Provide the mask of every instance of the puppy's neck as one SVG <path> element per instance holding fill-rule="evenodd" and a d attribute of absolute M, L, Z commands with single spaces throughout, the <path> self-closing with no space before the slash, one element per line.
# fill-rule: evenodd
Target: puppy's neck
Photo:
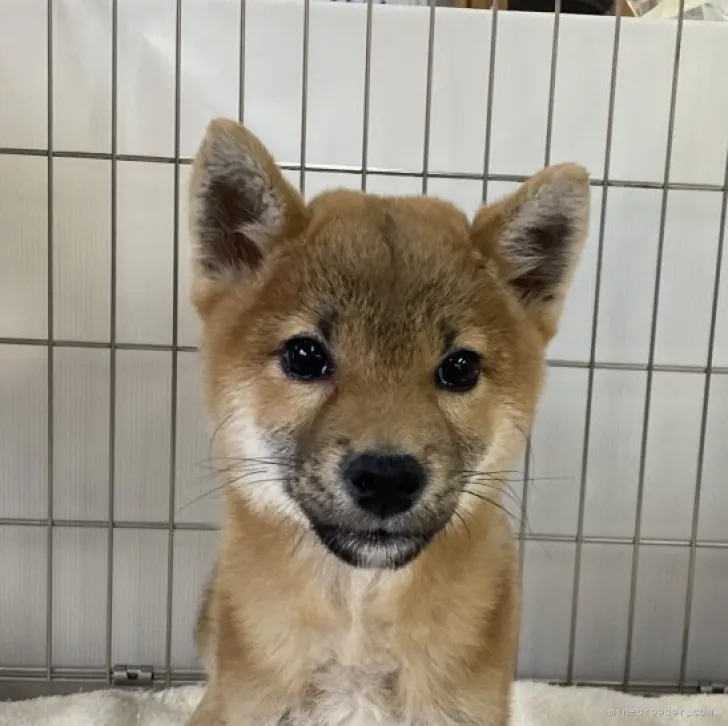
<path fill-rule="evenodd" d="M 328 551 L 303 521 L 284 519 L 262 513 L 243 500 L 237 493 L 231 492 L 228 497 L 226 518 L 224 527 L 222 556 L 228 566 L 245 570 L 248 579 L 254 578 L 260 588 L 274 587 L 280 592 L 290 592 L 291 597 L 306 600 L 305 595 L 316 598 L 319 607 L 326 603 L 334 607 L 361 607 L 370 600 L 375 593 L 381 591 L 406 590 L 414 578 L 414 564 L 397 570 L 358 568 L 344 563 Z"/>
<path fill-rule="evenodd" d="M 229 493 L 221 556 L 224 568 L 242 578 L 251 597 L 260 601 L 268 594 L 291 598 L 291 605 L 298 603 L 302 611 L 310 610 L 315 617 L 341 615 L 346 612 L 352 617 L 364 611 L 388 618 L 396 617 L 400 608 L 426 608 L 433 588 L 456 589 L 460 579 L 471 581 L 472 576 L 470 564 L 489 542 L 503 534 L 496 512 L 482 511 L 467 520 L 467 527 L 459 519 L 444 529 L 412 563 L 396 570 L 359 568 L 344 563 L 328 551 L 306 525 L 299 521 L 282 519 L 260 513 L 234 492 Z"/>

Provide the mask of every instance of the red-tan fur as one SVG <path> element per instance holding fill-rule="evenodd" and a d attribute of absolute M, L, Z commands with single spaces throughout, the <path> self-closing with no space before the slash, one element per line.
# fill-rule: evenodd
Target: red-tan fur
<path fill-rule="evenodd" d="M 209 667 L 209 686 L 192 726 L 456 726 L 506 726 L 509 722 L 509 694 L 515 666 L 519 594 L 517 566 L 508 519 L 498 505 L 503 476 L 527 436 L 544 375 L 544 347 L 556 331 L 564 296 L 587 231 L 588 175 L 580 166 L 561 165 L 539 172 L 509 198 L 480 210 L 472 224 L 450 204 L 435 199 L 378 197 L 347 191 L 327 192 L 308 204 L 287 184 L 260 141 L 236 123 L 220 120 L 212 122 L 195 161 L 191 186 L 191 227 L 196 246 L 194 301 L 204 323 L 203 352 L 206 389 L 218 450 L 228 482 L 219 556 L 199 617 L 198 642 Z M 429 462 L 432 475 L 427 491 L 454 503 L 446 524 L 413 560 L 401 566 L 352 566 L 332 555 L 312 532 L 301 504 L 315 494 L 309 481 L 312 470 L 327 496 L 338 497 L 337 463 L 345 455 L 384 442 Z M 275 353 L 289 336 L 314 329 L 320 315 L 334 314 L 333 355 L 338 365 L 332 380 L 303 384 L 286 379 Z M 456 344 L 482 352 L 486 372 L 474 390 L 462 395 L 435 389 L 433 375 L 441 356 L 441 321 L 451 323 Z M 294 494 L 284 488 L 276 439 L 297 450 Z M 455 467 L 485 472 L 477 496 L 448 474 Z M 254 474 L 245 466 L 246 457 L 258 464 Z"/>

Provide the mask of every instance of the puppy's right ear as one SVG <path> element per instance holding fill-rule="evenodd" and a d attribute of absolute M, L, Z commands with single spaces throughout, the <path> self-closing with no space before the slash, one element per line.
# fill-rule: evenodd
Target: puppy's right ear
<path fill-rule="evenodd" d="M 193 165 L 190 187 L 190 227 L 194 248 L 196 275 L 198 282 L 229 284 L 241 280 L 255 271 L 276 241 L 298 235 L 304 230 L 307 222 L 307 209 L 299 193 L 285 180 L 270 153 L 254 135 L 237 122 L 218 118 L 210 123 Z"/>

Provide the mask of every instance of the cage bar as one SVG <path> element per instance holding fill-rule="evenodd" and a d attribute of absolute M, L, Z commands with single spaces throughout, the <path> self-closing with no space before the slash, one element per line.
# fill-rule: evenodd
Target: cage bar
<path fill-rule="evenodd" d="M 423 149 L 422 164 L 422 182 L 421 191 L 424 196 L 428 193 L 429 170 L 430 143 L 432 108 L 432 94 L 434 63 L 434 51 L 436 20 L 436 0 L 429 0 L 429 18 L 426 75 L 426 88 Z"/>
<path fill-rule="evenodd" d="M 46 672 L 49 679 L 53 665 L 53 554 L 54 458 L 54 315 L 53 246 L 54 233 L 53 152 L 54 143 L 53 114 L 53 0 L 47 0 L 47 143 L 48 147 L 47 158 L 47 333 L 47 426 L 48 430 L 47 467 L 47 513 L 46 534 L 47 538 L 46 627 Z"/>
<path fill-rule="evenodd" d="M 59 694 L 76 692 L 104 687 L 109 682 L 103 669 L 58 668 L 53 670 L 53 679 L 51 683 L 45 681 L 44 670 L 34 667 L 10 669 L 0 667 L 0 684 L 11 683 L 24 698 L 49 693 Z M 204 677 L 204 672 L 185 669 L 174 669 L 170 674 L 161 669 L 155 668 L 151 670 L 155 688 L 168 683 L 181 686 L 199 683 Z M 677 687 L 677 683 L 640 680 L 630 684 L 626 692 L 636 695 L 657 695 L 674 693 Z M 609 689 L 622 689 L 621 682 L 612 680 L 585 680 L 577 680 L 573 685 Z M 685 688 L 696 693 L 700 693 L 701 683 L 696 681 L 688 683 Z M 572 685 L 561 679 L 547 679 L 547 683 L 558 686 Z"/>
<path fill-rule="evenodd" d="M 602 199 L 601 199 L 594 297 L 591 326 L 586 405 L 581 467 L 578 498 L 577 527 L 574 567 L 566 681 L 573 682 L 576 648 L 576 640 L 580 593 L 581 568 L 584 539 L 584 524 L 586 501 L 587 482 L 595 373 L 597 369 L 596 351 L 606 224 L 608 196 L 608 181 L 610 173 L 613 129 L 619 57 L 619 47 L 621 28 L 621 12 L 615 13 L 614 36 L 610 74 L 610 82 L 605 151 L 603 173 Z"/>
<path fill-rule="evenodd" d="M 574 543 L 625 546 L 633 546 L 637 540 L 633 537 L 585 535 L 581 537 L 574 535 L 551 534 L 544 532 L 527 532 L 522 539 L 530 542 L 576 544 Z M 115 529 L 130 529 L 144 531 L 152 530 L 169 531 L 169 521 L 150 521 L 116 520 L 111 525 Z M 106 520 L 54 519 L 53 528 L 107 529 L 111 524 Z M 642 546 L 688 548 L 693 546 L 692 539 L 650 538 L 642 538 L 637 543 Z M 17 517 L 0 518 L 0 526 L 25 527 L 47 527 L 46 518 L 36 519 Z M 174 531 L 212 532 L 219 530 L 217 526 L 202 522 L 175 522 Z M 706 540 L 695 541 L 695 547 L 716 550 L 728 549 L 728 540 Z M 519 540 L 521 538 L 516 534 L 513 539 Z"/>
<path fill-rule="evenodd" d="M 680 182 L 659 182 L 644 180 L 637 181 L 633 180 L 613 178 L 606 180 L 593 176 L 590 180 L 590 186 L 601 187 L 606 184 L 610 187 L 662 190 L 666 188 L 671 191 L 694 191 L 723 192 L 724 184 Z M 277 167 L 286 171 L 297 171 L 359 175 L 363 174 L 363 167 L 359 166 L 329 164 L 280 162 Z M 422 171 L 381 167 L 367 166 L 367 174 L 373 176 L 413 178 L 422 179 L 424 175 Z M 116 154 L 116 161 L 161 164 L 176 164 L 174 157 L 134 154 Z M 431 179 L 444 179 L 481 182 L 485 180 L 481 173 L 449 172 L 438 170 L 428 170 L 427 176 Z M 100 152 L 68 151 L 56 150 L 50 152 L 54 158 L 100 160 L 111 161 L 111 154 Z M 0 156 L 16 156 L 47 157 L 49 153 L 48 149 L 35 149 L 15 147 L 0 147 Z M 520 174 L 498 174 L 488 174 L 485 181 L 509 182 L 522 182 L 527 180 L 528 176 Z M 193 160 L 191 157 L 180 157 L 179 165 L 191 165 Z"/>
<path fill-rule="evenodd" d="M 54 348 L 76 348 L 103 349 L 170 352 L 174 349 L 179 352 L 196 353 L 199 349 L 195 346 L 137 343 L 108 343 L 78 340 L 53 340 L 52 344 Z M 705 374 L 709 369 L 712 375 L 728 375 L 728 366 L 680 364 L 662 364 L 654 363 L 651 368 L 656 372 L 671 373 Z M 631 363 L 616 361 L 598 361 L 593 362 L 594 369 L 601 370 L 630 371 L 639 372 L 648 370 L 648 363 Z M 0 339 L 0 346 L 5 345 L 39 347 L 45 347 L 49 344 L 47 338 L 29 338 L 5 337 Z M 554 368 L 588 369 L 592 365 L 589 361 L 557 359 L 547 359 L 547 366 Z"/>
<path fill-rule="evenodd" d="M 240 0 L 239 45 L 239 59 L 238 63 L 239 77 L 238 102 L 238 121 L 243 124 L 245 116 L 245 87 L 246 65 L 246 34 L 247 12 L 247 0 Z"/>
<path fill-rule="evenodd" d="M 492 2 L 491 18 L 488 79 L 488 86 L 486 104 L 486 119 L 482 182 L 482 203 L 486 202 L 488 198 L 488 182 L 490 178 L 490 163 L 492 132 L 492 119 L 494 99 L 495 75 L 497 44 L 497 34 L 499 2 Z"/>
<path fill-rule="evenodd" d="M 659 310 L 667 209 L 669 190 L 668 185 L 670 176 L 675 123 L 675 117 L 680 66 L 685 0 L 679 0 L 679 11 L 676 30 L 674 62 L 668 121 L 668 130 L 664 172 L 664 181 L 661 204 L 651 323 L 643 423 L 635 520 L 635 543 L 633 551 L 632 572 L 631 576 L 623 685 L 626 687 L 630 680 L 632 663 L 632 651 L 640 550 L 639 543 L 641 534 L 646 470 L 646 462 L 650 420 L 657 334 L 657 323 Z"/>
<path fill-rule="evenodd" d="M 116 439 L 116 376 L 117 284 L 117 228 L 118 138 L 118 0 L 112 0 L 111 59 L 111 99 L 110 209 L 110 237 L 111 253 L 110 290 L 109 351 L 110 361 L 109 374 L 110 378 L 109 401 L 109 488 L 107 534 L 106 630 L 106 678 L 110 684 L 113 665 L 113 615 L 114 569 L 114 546 Z"/>
<path fill-rule="evenodd" d="M 168 488 L 167 585 L 165 622 L 166 626 L 164 659 L 167 681 L 170 682 L 171 666 L 173 604 L 175 508 L 176 501 L 178 376 L 179 296 L 180 201 L 180 169 L 179 158 L 180 154 L 182 31 L 182 0 L 176 0 L 175 11 L 175 93 L 174 148 L 175 160 L 173 182 L 173 233 L 172 320 L 170 426 L 169 479 Z"/>
<path fill-rule="evenodd" d="M 303 34 L 302 51 L 301 103 L 300 144 L 299 189 L 302 195 L 305 195 L 305 188 L 307 165 L 306 167 L 307 156 L 306 152 L 307 146 L 308 89 L 309 79 L 309 53 L 310 31 L 310 4 L 311 0 L 304 0 Z"/>
<path fill-rule="evenodd" d="M 367 0 L 365 34 L 365 53 L 364 86 L 362 132 L 361 173 L 361 190 L 366 193 L 367 187 L 368 160 L 369 148 L 370 113 L 371 89 L 371 54 L 373 23 L 373 0 Z"/>
<path fill-rule="evenodd" d="M 550 74 L 548 100 L 546 123 L 546 135 L 544 155 L 544 166 L 548 166 L 551 162 L 551 148 L 552 144 L 554 111 L 556 79 L 558 59 L 559 36 L 562 0 L 555 0 L 554 19 L 551 56 L 550 65 Z"/>

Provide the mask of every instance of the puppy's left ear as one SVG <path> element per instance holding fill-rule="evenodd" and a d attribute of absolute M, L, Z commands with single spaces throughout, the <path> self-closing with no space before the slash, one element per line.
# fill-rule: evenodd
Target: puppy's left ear
<path fill-rule="evenodd" d="M 590 192 L 588 172 L 583 167 L 573 164 L 562 164 L 546 168 L 529 179 L 513 194 L 481 209 L 475 217 L 471 231 L 473 242 L 485 257 L 494 260 L 501 277 L 519 300 L 547 341 L 556 334 L 566 294 L 588 232 Z"/>
<path fill-rule="evenodd" d="M 254 278 L 260 266 L 280 241 L 298 236 L 307 227 L 308 213 L 302 197 L 284 178 L 270 153 L 257 137 L 238 123 L 225 119 L 216 119 L 210 123 L 193 164 L 190 185 L 190 230 L 194 246 L 195 280 L 211 289 L 223 287 L 228 283 L 244 284 Z"/>

